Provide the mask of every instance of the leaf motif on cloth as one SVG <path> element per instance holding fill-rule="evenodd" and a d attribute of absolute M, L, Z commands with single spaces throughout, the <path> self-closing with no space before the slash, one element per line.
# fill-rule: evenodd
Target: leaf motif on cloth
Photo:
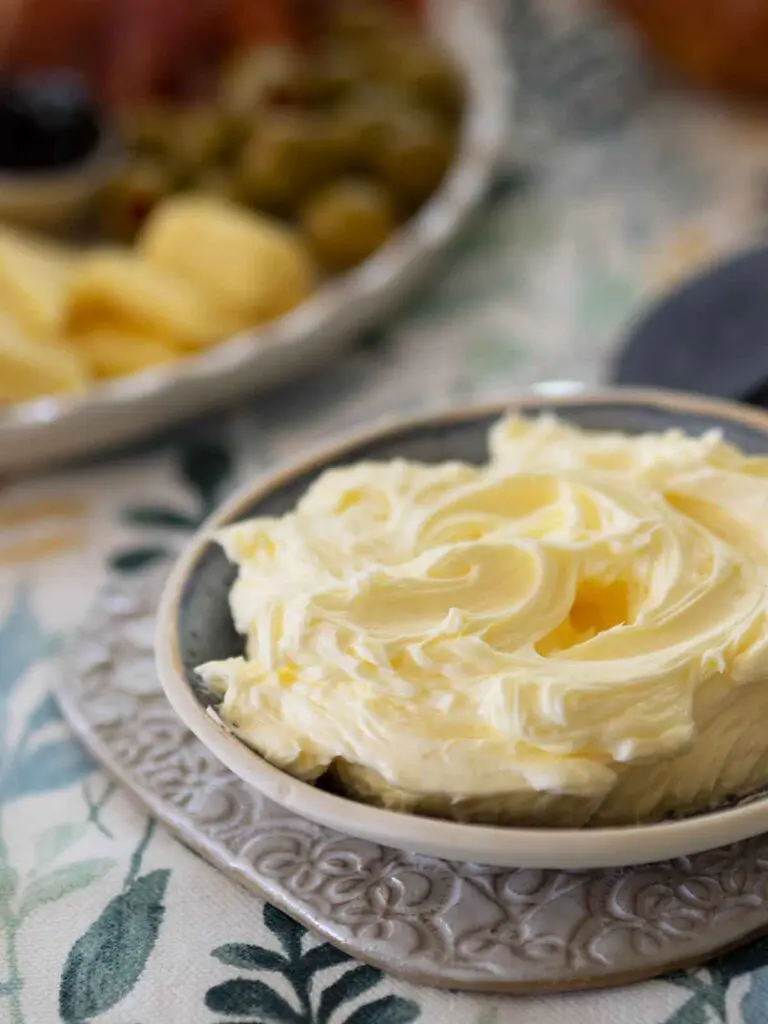
<path fill-rule="evenodd" d="M 263 915 L 264 924 L 276 937 L 285 951 L 290 961 L 297 960 L 301 955 L 301 943 L 306 931 L 304 927 L 280 910 L 270 904 L 265 904 Z"/>
<path fill-rule="evenodd" d="M 13 766 L 13 771 L 8 773 L 0 790 L 0 797 L 6 801 L 38 793 L 64 788 L 80 780 L 96 769 L 94 763 L 82 747 L 73 739 L 63 738 L 50 741 L 27 751 Z"/>
<path fill-rule="evenodd" d="M 171 552 L 165 548 L 157 546 L 139 546 L 125 549 L 117 553 L 110 558 L 109 563 L 113 571 L 124 573 L 130 573 L 137 572 L 171 556 Z"/>
<path fill-rule="evenodd" d="M 195 528 L 198 524 L 197 520 L 186 513 L 162 506 L 138 505 L 140 506 L 129 506 L 123 509 L 121 515 L 122 521 L 129 525 L 158 529 L 181 530 L 190 530 Z"/>
<path fill-rule="evenodd" d="M 358 1008 L 346 1021 L 345 1024 L 409 1024 L 417 1019 L 420 1014 L 419 1006 L 413 1001 L 391 995 Z"/>
<path fill-rule="evenodd" d="M 224 444 L 216 440 L 197 440 L 189 443 L 182 448 L 180 459 L 180 470 L 185 481 L 198 496 L 203 514 L 211 510 L 217 503 L 224 485 L 232 471 L 232 462 L 230 454 Z"/>
<path fill-rule="evenodd" d="M 768 935 L 749 944 L 738 948 L 711 961 L 707 966 L 708 972 L 719 985 L 726 987 L 733 980 L 741 975 L 751 973 L 763 967 L 768 967 Z"/>
<path fill-rule="evenodd" d="M 349 1002 L 378 984 L 383 979 L 383 973 L 378 969 L 370 966 L 363 965 L 353 968 L 345 973 L 335 982 L 326 988 L 323 992 L 315 1019 L 318 1024 L 328 1024 L 334 1011 L 345 1002 Z"/>
<path fill-rule="evenodd" d="M 284 971 L 290 962 L 280 954 L 258 946 L 241 943 L 230 943 L 213 950 L 211 955 L 226 965 L 246 970 Z"/>
<path fill-rule="evenodd" d="M 709 1024 L 713 1021 L 726 1021 L 726 996 L 731 982 L 744 975 L 753 975 L 752 985 L 744 1000 L 750 1008 L 755 1000 L 761 1000 L 760 1005 L 762 1016 L 749 1018 L 745 1012 L 743 1024 L 764 1024 L 768 1004 L 768 935 L 749 944 L 717 957 L 708 963 L 706 968 L 694 971 L 680 971 L 667 975 L 667 980 L 691 992 L 691 998 L 664 1024 Z"/>
<path fill-rule="evenodd" d="M 79 1024 L 109 1010 L 129 994 L 143 972 L 155 944 L 165 910 L 163 900 L 170 874 L 170 870 L 162 869 L 137 878 L 129 883 L 125 890 L 111 900 L 96 920 L 72 947 L 63 970 L 59 992 L 59 1012 L 66 1024 Z"/>
<path fill-rule="evenodd" d="M 193 513 L 168 505 L 153 503 L 129 505 L 122 510 L 120 518 L 127 525 L 153 531 L 161 531 L 167 536 L 177 532 L 187 534 L 197 529 L 216 505 L 232 472 L 232 458 L 226 444 L 217 438 L 193 437 L 182 444 L 178 456 L 178 470 L 184 484 L 194 497 L 197 508 Z M 173 548 L 164 544 L 141 544 L 116 551 L 107 560 L 112 571 L 124 574 L 136 573 L 173 556 Z"/>
<path fill-rule="evenodd" d="M 0 624 L 0 700 L 5 699 L 9 696 L 16 685 L 33 665 L 47 656 L 51 652 L 56 638 L 45 632 L 40 625 L 31 606 L 29 591 L 26 586 L 19 586 L 15 591 L 10 609 Z"/>
<path fill-rule="evenodd" d="M 62 720 L 61 712 L 55 699 L 51 693 L 46 693 L 30 715 L 26 724 L 26 729 L 31 732 L 35 732 L 53 722 Z"/>
<path fill-rule="evenodd" d="M 350 960 L 349 955 L 329 943 L 323 943 L 308 950 L 302 957 L 300 963 L 302 970 L 310 974 L 320 971 Z"/>
<path fill-rule="evenodd" d="M 213 987 L 206 994 L 205 1002 L 207 1007 L 218 1012 L 241 1017 L 247 1014 L 257 1015 L 262 1020 L 275 1024 L 303 1024 L 304 1018 L 288 1004 L 286 1000 L 267 985 L 261 982 L 242 978 L 238 978 Z"/>
<path fill-rule="evenodd" d="M 666 1020 L 663 1024 L 712 1024 L 716 1021 L 725 1021 L 722 1016 L 713 1016 L 711 1005 L 705 995 L 697 994 L 685 1003 Z"/>
<path fill-rule="evenodd" d="M 741 1019 L 744 1024 L 761 1024 L 765 1021 L 768 1010 L 768 968 L 762 968 L 753 973 L 750 986 L 740 1003 Z"/>
<path fill-rule="evenodd" d="M 72 893 L 85 888 L 106 874 L 115 865 L 111 858 L 99 858 L 69 864 L 37 878 L 30 883 L 23 895 L 17 916 L 23 919 L 42 906 L 55 901 Z"/>
<path fill-rule="evenodd" d="M 238 1024 L 409 1024 L 420 1016 L 420 1009 L 415 1002 L 391 995 L 357 1006 L 348 1017 L 342 1018 L 339 1012 L 344 1005 L 358 999 L 383 981 L 385 977 L 380 970 L 371 966 L 355 964 L 348 955 L 329 943 L 320 943 L 302 952 L 308 934 L 305 928 L 276 907 L 266 903 L 263 913 L 264 924 L 280 945 L 282 953 L 247 943 L 230 943 L 213 950 L 211 955 L 226 965 L 249 971 L 263 971 L 281 974 L 294 991 L 293 1005 L 269 985 L 262 981 L 243 977 L 231 979 L 209 988 L 205 997 L 206 1008 L 238 1019 Z M 316 974 L 349 962 L 351 966 L 323 988 L 318 995 L 314 992 Z"/>
<path fill-rule="evenodd" d="M 0 867 L 0 920 L 4 919 L 8 916 L 10 907 L 18 887 L 19 879 L 18 871 L 10 865 L 4 865 Z"/>
<path fill-rule="evenodd" d="M 73 822 L 52 826 L 46 829 L 38 836 L 35 846 L 35 868 L 38 872 L 50 864 L 70 847 L 79 841 L 88 832 L 89 826 L 88 822 Z"/>
<path fill-rule="evenodd" d="M 727 981 L 724 985 L 717 976 L 704 969 L 698 970 L 680 971 L 669 974 L 666 980 L 686 989 L 691 993 L 691 998 L 675 1011 L 665 1024 L 714 1024 L 714 1022 L 725 1022 L 726 1017 L 725 1000 L 727 989 Z"/>

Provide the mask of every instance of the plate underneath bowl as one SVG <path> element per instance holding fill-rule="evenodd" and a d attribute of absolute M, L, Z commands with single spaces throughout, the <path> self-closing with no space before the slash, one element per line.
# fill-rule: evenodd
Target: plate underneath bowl
<path fill-rule="evenodd" d="M 165 573 L 156 570 L 150 575 L 112 585 L 97 601 L 85 624 L 64 652 L 57 694 L 69 723 L 100 763 L 183 841 L 224 872 L 358 958 L 416 983 L 472 990 L 540 992 L 628 983 L 704 960 L 768 928 L 768 891 L 765 884 L 768 836 L 668 862 L 622 870 L 566 871 L 498 868 L 422 857 L 354 838 L 310 822 L 275 805 L 228 771 L 182 724 L 166 701 L 154 671 L 153 635 L 156 611 Z"/>

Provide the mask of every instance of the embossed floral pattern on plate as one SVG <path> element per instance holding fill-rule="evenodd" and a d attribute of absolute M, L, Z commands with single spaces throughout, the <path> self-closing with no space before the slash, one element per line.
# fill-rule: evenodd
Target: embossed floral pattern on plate
<path fill-rule="evenodd" d="M 140 578 L 111 584 L 62 656 L 58 695 L 66 716 L 92 754 L 180 838 L 221 869 L 353 955 L 415 982 L 460 988 L 523 991 L 608 985 L 651 976 L 680 965 L 700 961 L 768 927 L 768 836 L 688 858 L 634 869 L 575 872 L 494 868 L 422 857 L 339 834 L 281 810 L 229 773 L 178 721 L 157 685 L 150 687 L 154 617 L 165 570 L 157 570 Z"/>

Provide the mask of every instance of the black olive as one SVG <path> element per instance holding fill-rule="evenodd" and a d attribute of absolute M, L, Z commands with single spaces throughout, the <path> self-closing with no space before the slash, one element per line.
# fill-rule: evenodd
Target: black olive
<path fill-rule="evenodd" d="M 98 144 L 101 132 L 99 108 L 77 75 L 62 72 L 26 76 L 0 81 L 0 170 L 15 172 L 30 172 L 63 169 L 77 164 L 89 156 Z"/>

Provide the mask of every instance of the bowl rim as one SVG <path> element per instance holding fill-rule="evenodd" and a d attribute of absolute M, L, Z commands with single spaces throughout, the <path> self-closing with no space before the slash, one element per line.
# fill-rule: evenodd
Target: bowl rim
<path fill-rule="evenodd" d="M 464 823 L 378 808 L 321 790 L 268 763 L 227 728 L 215 714 L 202 708 L 187 680 L 181 658 L 178 626 L 181 595 L 218 529 L 236 520 L 243 510 L 289 480 L 371 442 L 442 423 L 461 423 L 514 411 L 542 413 L 554 407 L 611 404 L 654 407 L 663 411 L 697 413 L 749 426 L 768 435 L 768 412 L 720 399 L 657 389 L 603 388 L 563 395 L 532 393 L 470 405 L 436 410 L 414 417 L 396 417 L 316 446 L 299 460 L 289 460 L 243 485 L 209 516 L 181 553 L 164 586 L 158 611 L 155 640 L 156 669 L 166 697 L 186 726 L 224 765 L 266 797 L 302 817 L 345 834 L 426 855 L 504 866 L 568 869 L 621 867 L 689 855 L 746 839 L 768 830 L 768 799 L 760 799 L 680 819 L 644 825 L 579 828 L 512 827 Z"/>

